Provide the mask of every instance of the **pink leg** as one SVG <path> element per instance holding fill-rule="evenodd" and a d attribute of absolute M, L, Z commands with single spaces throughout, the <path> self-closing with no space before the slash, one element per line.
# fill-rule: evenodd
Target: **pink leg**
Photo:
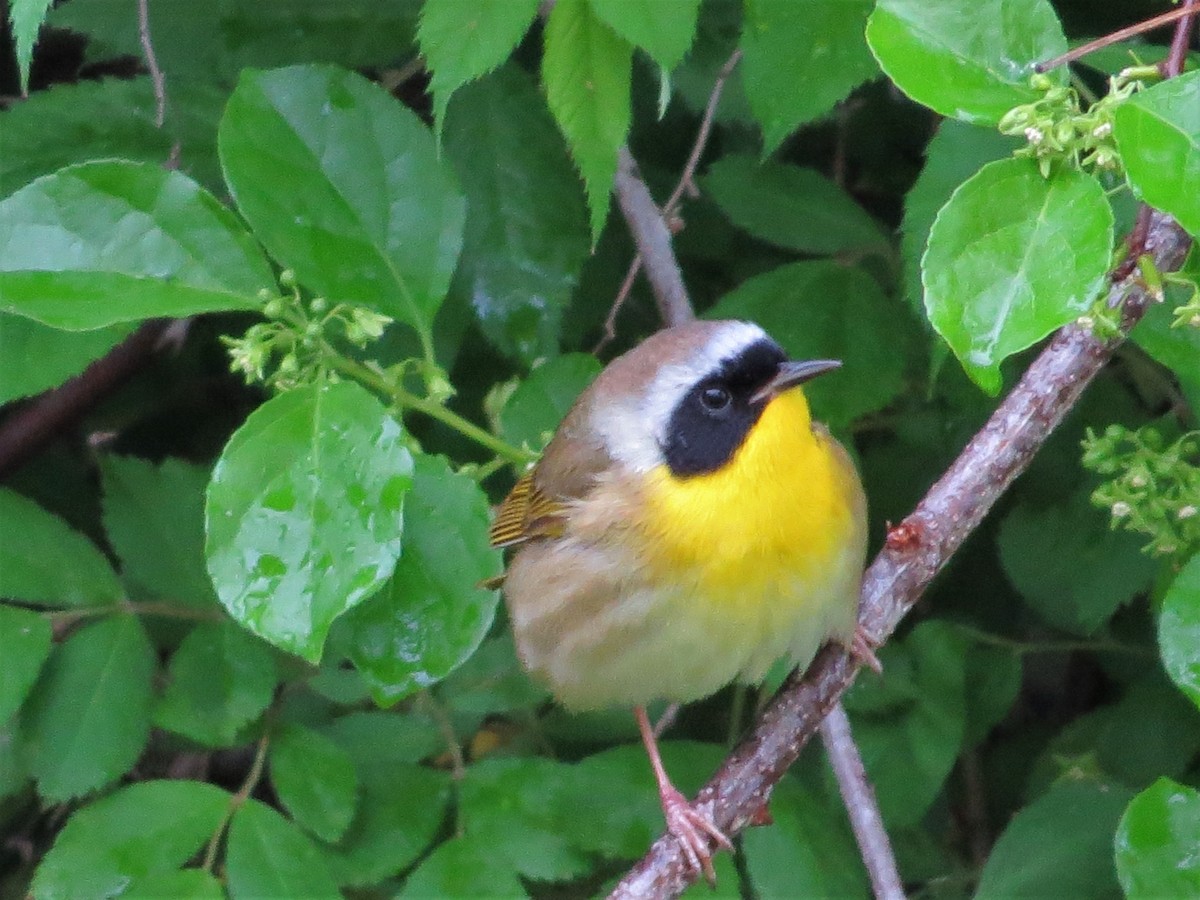
<path fill-rule="evenodd" d="M 661 803 L 669 832 L 675 836 L 680 843 L 686 857 L 694 870 L 703 872 L 710 883 L 715 883 L 715 874 L 712 864 L 712 852 L 708 846 L 711 838 L 718 846 L 733 850 L 731 842 L 717 827 L 709 816 L 695 809 L 671 783 L 663 765 L 653 730 L 644 707 L 637 706 L 634 712 L 658 787 Z"/>
<path fill-rule="evenodd" d="M 875 640 L 864 633 L 861 626 L 857 626 L 852 641 L 847 649 L 852 657 L 862 664 L 867 666 L 878 674 L 882 674 L 882 666 L 874 651 L 878 644 Z"/>

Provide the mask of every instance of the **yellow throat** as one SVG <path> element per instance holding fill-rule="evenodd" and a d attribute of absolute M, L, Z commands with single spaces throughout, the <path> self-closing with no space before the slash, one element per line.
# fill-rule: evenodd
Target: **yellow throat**
<path fill-rule="evenodd" d="M 852 473 L 830 436 L 814 430 L 803 390 L 797 386 L 771 400 L 732 458 L 715 472 L 679 479 L 664 465 L 650 473 L 644 519 L 647 560 L 658 578 L 693 580 L 700 596 L 715 603 L 755 603 L 789 583 L 807 582 L 843 550 L 855 530 Z"/>

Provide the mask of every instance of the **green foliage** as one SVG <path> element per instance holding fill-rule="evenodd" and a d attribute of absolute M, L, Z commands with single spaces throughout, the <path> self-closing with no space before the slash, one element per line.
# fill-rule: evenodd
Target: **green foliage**
<path fill-rule="evenodd" d="M 635 250 L 611 200 L 619 154 L 627 148 L 659 204 L 680 184 L 670 224 L 683 279 L 699 315 L 758 321 L 796 358 L 840 358 L 842 369 L 805 387 L 816 415 L 848 443 L 867 483 L 875 547 L 981 425 L 1025 352 L 1066 322 L 1116 320 L 1099 303 L 1142 198 L 1198 234 L 1197 72 L 1166 80 L 1118 47 L 1083 60 L 1112 78 L 1032 70 L 1067 47 L 1105 28 L 1098 15 L 1058 0 L 708 0 L 395 0 L 222 0 L 221 4 L 149 3 L 149 31 L 165 81 L 166 122 L 159 128 L 133 0 L 10 3 L 17 64 L 0 78 L 13 99 L 34 71 L 35 93 L 0 113 L 0 403 L 81 386 L 92 403 L 22 466 L 9 449 L 27 416 L 17 407 L 0 412 L 0 823 L 0 895 L 37 897 L 598 896 L 664 828 L 650 767 L 625 710 L 571 715 L 522 670 L 493 581 L 503 562 L 486 538 L 490 513 L 605 363 L 659 325 L 643 279 L 613 308 Z M 1181 896 L 1194 894 L 1200 743 L 1200 492 L 1195 429 L 1200 379 L 1196 262 L 1167 274 L 1140 257 L 1129 280 L 1159 299 L 1088 395 L 880 653 L 885 675 L 863 674 L 845 700 L 908 889 L 915 896 Z M 717 857 L 718 897 L 867 896 L 867 878 L 831 775 L 812 748 L 769 798 L 773 824 L 746 829 L 737 854 Z M 712 774 L 763 695 L 738 687 L 687 708 L 662 743 L 667 771 L 690 794 Z M 172 341 L 100 391 L 87 367 L 147 321 L 167 319 Z M 727 76 L 708 144 L 689 162 L 715 80 Z M 1133 21 L 1138 5 L 1122 0 L 1107 15 Z M 1139 59 L 1156 64 L 1166 47 L 1139 44 Z"/>

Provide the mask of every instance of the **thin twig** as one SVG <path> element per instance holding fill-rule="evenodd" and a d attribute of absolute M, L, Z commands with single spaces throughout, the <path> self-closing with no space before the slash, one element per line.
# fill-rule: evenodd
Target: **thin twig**
<path fill-rule="evenodd" d="M 1132 278 L 1110 288 L 1124 296 L 1121 335 L 1106 340 L 1078 324 L 1062 328 L 942 478 L 932 488 L 910 516 L 890 534 L 888 542 L 865 573 L 860 603 L 860 626 L 866 635 L 881 644 L 893 631 L 927 586 L 1030 460 L 1153 301 L 1145 287 Z M 752 820 L 827 713 L 854 680 L 858 666 L 842 649 L 826 646 L 804 675 L 793 675 L 768 706 L 749 736 L 739 745 L 697 797 L 696 804 L 710 804 L 715 825 L 731 837 Z M 610 896 L 618 899 L 677 896 L 694 878 L 674 837 L 667 835 L 658 839 L 644 858 L 629 871 Z M 1156 212 L 1146 245 L 1160 272 L 1174 271 L 1183 261 L 1191 241 L 1171 218 Z"/>
<path fill-rule="evenodd" d="M 165 121 L 166 98 L 165 81 L 163 73 L 158 64 L 150 33 L 148 6 L 148 0 L 138 0 L 137 5 L 139 39 L 152 83 L 156 107 L 155 122 L 156 127 L 162 129 Z"/>
<path fill-rule="evenodd" d="M 266 759 L 271 735 L 270 711 L 268 711 L 268 720 L 257 746 L 253 761 L 246 777 L 237 793 L 231 796 L 223 817 L 211 836 L 206 848 L 201 869 L 211 875 L 215 864 L 220 842 L 237 810 L 241 808 L 251 796 L 261 780 L 265 770 Z"/>
<path fill-rule="evenodd" d="M 1160 65 L 1160 71 L 1165 78 L 1175 77 L 1182 73 L 1186 60 L 1187 52 L 1195 22 L 1194 15 L 1197 10 L 1197 0 L 1184 0 L 1182 7 L 1183 12 L 1193 14 L 1180 19 L 1175 30 L 1167 57 Z"/>
<path fill-rule="evenodd" d="M 1170 23 L 1189 17 L 1193 11 L 1189 2 L 1183 6 L 1135 24 L 1126 27 L 1076 47 L 1052 59 L 1039 63 L 1034 67 L 1036 72 L 1043 73 L 1076 60 L 1095 51 Z"/>
<path fill-rule="evenodd" d="M 697 193 L 694 179 L 696 170 L 711 133 L 720 99 L 728 79 L 742 56 L 742 51 L 737 48 L 718 72 L 708 99 L 693 145 L 675 188 L 657 215 L 669 224 L 677 214 L 684 195 Z M 694 318 L 673 253 L 670 257 L 671 265 L 662 262 L 663 254 L 654 253 L 654 264 L 666 267 L 660 274 L 646 269 L 665 323 L 669 326 Z M 629 294 L 637 275 L 642 268 L 646 250 L 638 229 L 625 205 L 619 171 L 616 187 L 619 202 L 633 232 L 638 249 L 607 316 L 602 337 L 593 352 L 597 353 L 615 337 L 615 321 Z M 640 222 L 645 198 L 636 196 L 628 199 L 635 204 Z M 629 171 L 649 198 L 649 193 L 636 173 L 636 166 L 630 166 Z M 678 298 L 680 294 L 686 306 L 686 316 Z M 640 194 L 634 185 L 626 185 L 628 189 Z M 633 162 L 626 147 L 621 151 Z M 666 241 L 670 241 L 668 224 Z"/>
<path fill-rule="evenodd" d="M 879 900 L 903 900 L 905 895 L 892 848 L 882 820 L 872 787 L 867 778 L 860 754 L 852 736 L 849 719 L 842 704 L 838 701 L 821 722 L 820 733 L 871 883 L 874 895 Z"/>

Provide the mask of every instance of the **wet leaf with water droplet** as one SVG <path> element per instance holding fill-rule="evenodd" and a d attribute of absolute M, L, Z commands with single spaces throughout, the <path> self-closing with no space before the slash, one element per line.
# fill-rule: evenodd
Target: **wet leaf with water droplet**
<path fill-rule="evenodd" d="M 400 554 L 403 502 L 412 480 L 412 463 L 400 425 L 369 392 L 355 384 L 345 382 L 305 387 L 274 397 L 253 413 L 228 443 L 213 473 L 206 504 L 207 564 L 222 605 L 243 625 L 275 645 L 315 662 L 320 659 L 327 631 L 336 618 L 371 595 L 389 577 Z"/>
<path fill-rule="evenodd" d="M 489 516 L 487 499 L 471 479 L 453 472 L 443 457 L 417 456 L 413 486 L 405 505 L 405 550 L 389 582 L 379 593 L 345 618 L 350 656 L 367 680 L 378 703 L 391 703 L 448 675 L 475 650 L 491 625 L 497 602 L 498 592 L 479 588 L 478 583 L 500 572 L 500 553 L 489 546 L 487 535 Z"/>
<path fill-rule="evenodd" d="M 1197 851 L 1197 836 L 1200 832 L 1200 792 L 1166 778 L 1161 778 L 1130 801 L 1119 824 L 1115 840 L 1115 859 L 1119 880 L 1128 898 L 1180 897 L 1200 895 L 1200 855 Z"/>

